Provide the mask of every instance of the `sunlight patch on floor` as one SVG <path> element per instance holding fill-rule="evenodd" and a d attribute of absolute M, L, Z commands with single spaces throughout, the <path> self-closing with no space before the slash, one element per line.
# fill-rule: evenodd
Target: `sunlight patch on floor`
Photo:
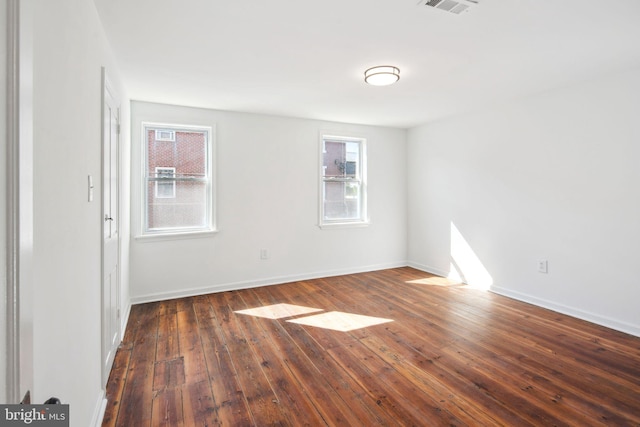
<path fill-rule="evenodd" d="M 454 280 L 447 278 L 435 276 L 421 279 L 412 280 L 407 282 L 407 283 L 427 285 L 446 287 L 462 286 L 465 284 L 458 280 Z"/>
<path fill-rule="evenodd" d="M 293 323 L 345 332 L 385 323 L 392 322 L 393 320 L 349 313 L 339 312 L 334 311 L 286 321 Z"/>
<path fill-rule="evenodd" d="M 288 304 L 284 303 L 280 303 L 271 305 L 242 310 L 234 311 L 234 313 L 242 314 L 272 319 L 278 319 L 297 316 L 316 312 L 323 311 L 322 309 L 308 307 Z"/>

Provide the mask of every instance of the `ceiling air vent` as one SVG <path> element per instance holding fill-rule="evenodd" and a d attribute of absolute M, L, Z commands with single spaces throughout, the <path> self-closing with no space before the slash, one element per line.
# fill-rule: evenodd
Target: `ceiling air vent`
<path fill-rule="evenodd" d="M 460 14 L 466 11 L 471 7 L 478 4 L 479 0 L 420 0 L 419 4 L 431 7 L 455 14 Z"/>

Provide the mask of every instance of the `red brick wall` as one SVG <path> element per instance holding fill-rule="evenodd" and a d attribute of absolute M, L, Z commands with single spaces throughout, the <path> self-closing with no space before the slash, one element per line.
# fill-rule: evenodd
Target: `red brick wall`
<path fill-rule="evenodd" d="M 156 198 L 156 182 L 148 182 L 148 189 L 147 224 L 149 229 L 204 226 L 207 220 L 206 215 L 206 184 L 200 182 L 183 181 L 175 180 L 175 198 Z M 176 178 L 187 177 L 204 177 L 206 172 L 206 145 L 205 136 L 202 132 L 175 131 L 175 141 L 159 141 L 155 139 L 155 129 L 150 129 L 147 134 L 148 162 L 147 170 L 150 177 L 155 177 L 156 167 L 175 167 Z"/>

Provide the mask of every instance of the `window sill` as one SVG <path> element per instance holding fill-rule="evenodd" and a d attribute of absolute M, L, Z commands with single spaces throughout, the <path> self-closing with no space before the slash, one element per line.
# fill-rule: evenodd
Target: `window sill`
<path fill-rule="evenodd" d="M 361 228 L 370 226 L 370 221 L 360 221 L 358 222 L 346 222 L 324 223 L 318 225 L 320 229 L 333 229 L 354 228 Z"/>
<path fill-rule="evenodd" d="M 149 234 L 135 236 L 134 239 L 142 243 L 164 241 L 190 239 L 205 238 L 210 237 L 218 233 L 217 228 L 212 230 L 202 231 L 180 232 Z"/>

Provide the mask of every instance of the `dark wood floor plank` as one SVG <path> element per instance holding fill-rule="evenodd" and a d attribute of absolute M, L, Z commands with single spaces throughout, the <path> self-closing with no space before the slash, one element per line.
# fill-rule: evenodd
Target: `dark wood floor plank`
<path fill-rule="evenodd" d="M 179 357 L 172 360 L 160 360 L 155 362 L 154 369 L 153 391 L 159 391 L 169 388 L 174 388 L 182 386 L 185 382 L 184 357 Z"/>
<path fill-rule="evenodd" d="M 172 360 L 179 357 L 179 342 L 178 335 L 177 310 L 170 314 L 163 314 L 159 315 L 158 336 L 156 360 Z M 167 310 L 161 310 L 160 313 L 165 313 Z"/>
<path fill-rule="evenodd" d="M 106 398 L 108 403 L 103 420 L 103 426 L 115 426 L 117 418 L 121 405 L 121 401 L 127 376 L 132 349 L 131 346 L 126 347 L 120 346 L 117 351 L 107 385 L 106 390 Z"/>
<path fill-rule="evenodd" d="M 118 351 L 107 388 L 107 406 L 103 426 L 347 425 L 352 426 L 395 425 L 640 426 L 640 342 L 639 338 L 484 291 L 475 290 L 408 267 L 143 304 L 132 307 L 124 339 Z M 291 318 L 271 319 L 239 314 L 233 311 L 278 303 L 287 303 L 320 309 L 386 318 L 393 322 L 342 332 L 287 322 Z"/>
<path fill-rule="evenodd" d="M 436 400 L 438 405 L 451 413 L 455 413 L 457 417 L 463 424 L 470 425 L 478 424 L 483 425 L 489 425 L 508 424 L 509 420 L 502 418 L 494 412 L 477 407 L 477 402 L 473 402 L 461 393 L 440 375 L 435 374 L 428 369 L 421 366 L 428 363 L 426 358 L 420 359 L 420 355 L 390 339 L 381 338 L 376 336 L 372 336 L 362 340 L 369 348 L 381 357 L 390 365 L 403 374 L 406 379 Z"/>
<path fill-rule="evenodd" d="M 178 312 L 178 307 L 177 305 L 179 300 L 174 299 L 170 300 L 160 301 L 157 303 L 158 307 L 158 316 L 169 315 L 174 315 Z"/>
<path fill-rule="evenodd" d="M 152 421 L 151 425 L 160 427 L 169 426 L 181 427 L 184 426 L 184 421 L 182 395 L 182 388 L 165 388 L 155 392 L 152 403 Z"/>
<path fill-rule="evenodd" d="M 156 350 L 158 321 L 157 308 L 147 304 L 145 309 L 140 311 L 140 318 L 133 318 L 134 328 L 134 339 L 124 388 L 122 394 L 120 408 L 116 422 L 116 426 L 151 426 L 152 412 L 154 366 Z"/>
<path fill-rule="evenodd" d="M 214 307 L 216 311 L 227 312 L 228 321 L 226 327 L 225 338 L 229 351 L 233 358 L 232 362 L 235 366 L 237 376 L 253 418 L 254 422 L 258 425 L 285 425 L 289 424 L 279 404 L 279 400 L 262 369 L 262 361 L 257 358 L 253 348 L 253 342 L 261 337 L 246 337 L 238 320 L 233 312 L 234 307 L 242 307 L 241 303 L 236 302 L 237 293 L 231 292 L 220 294 L 220 303 Z"/>
<path fill-rule="evenodd" d="M 222 425 L 251 425 L 251 415 L 241 386 L 238 381 L 234 366 L 218 319 L 215 315 L 212 305 L 208 301 L 199 303 L 194 306 L 199 320 L 200 333 L 208 371 L 216 422 Z"/>
<path fill-rule="evenodd" d="M 189 309 L 182 310 L 177 312 L 180 356 L 184 359 L 184 367 L 185 383 L 194 384 L 208 380 L 208 374 L 204 356 L 198 324 L 193 307 Z"/>
<path fill-rule="evenodd" d="M 181 392 L 182 397 L 183 421 L 185 427 L 200 427 L 223 426 L 233 425 L 233 422 L 239 421 L 237 425 L 251 425 L 240 423 L 242 419 L 239 417 L 230 421 L 220 419 L 218 409 L 215 404 L 210 383 L 208 380 L 199 383 L 182 385 Z"/>

